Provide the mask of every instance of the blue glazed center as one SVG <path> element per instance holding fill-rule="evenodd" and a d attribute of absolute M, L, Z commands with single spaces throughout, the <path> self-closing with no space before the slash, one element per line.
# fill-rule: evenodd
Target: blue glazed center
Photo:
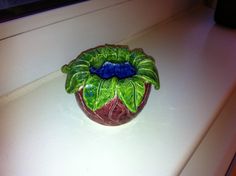
<path fill-rule="evenodd" d="M 125 78 L 134 76 L 136 74 L 136 70 L 135 69 L 129 62 L 121 63 L 117 63 L 105 62 L 101 67 L 96 69 L 97 68 L 92 67 L 90 68 L 90 72 L 91 74 L 95 74 L 104 79 L 108 79 L 112 77 L 116 77 L 120 79 L 124 79 Z"/>

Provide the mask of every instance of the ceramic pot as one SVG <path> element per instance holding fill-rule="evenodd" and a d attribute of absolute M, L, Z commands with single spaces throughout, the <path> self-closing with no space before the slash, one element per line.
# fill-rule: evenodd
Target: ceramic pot
<path fill-rule="evenodd" d="M 98 110 L 94 111 L 93 111 L 87 107 L 84 101 L 83 96 L 83 89 L 82 89 L 75 94 L 76 99 L 80 107 L 89 118 L 94 121 L 101 124 L 111 126 L 115 126 L 123 124 L 128 122 L 131 120 L 142 110 L 146 103 L 150 94 L 151 86 L 150 84 L 146 84 L 145 87 L 145 93 L 143 97 L 142 101 L 138 108 L 137 112 L 131 112 L 122 102 L 117 96 L 115 97 Z"/>
<path fill-rule="evenodd" d="M 62 66 L 62 72 L 67 73 L 66 88 L 67 93 L 74 93 L 79 106 L 90 119 L 98 123 L 109 126 L 117 126 L 128 122 L 134 118 L 144 107 L 148 99 L 152 85 L 154 85 L 155 89 L 159 89 L 159 78 L 154 59 L 146 54 L 140 49 L 129 50 L 128 46 L 104 45 L 84 51 L 74 60 L 69 63 L 70 64 Z"/>

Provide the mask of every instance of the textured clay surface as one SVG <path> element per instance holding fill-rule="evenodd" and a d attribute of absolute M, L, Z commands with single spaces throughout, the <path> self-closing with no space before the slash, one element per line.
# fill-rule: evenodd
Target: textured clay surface
<path fill-rule="evenodd" d="M 83 97 L 83 89 L 82 89 L 75 94 L 77 102 L 86 115 L 92 120 L 101 124 L 109 126 L 115 126 L 123 124 L 128 122 L 131 120 L 142 110 L 146 103 L 150 94 L 151 86 L 150 84 L 146 84 L 145 87 L 145 93 L 142 102 L 138 108 L 138 110 L 135 114 L 129 111 L 118 97 L 116 97 L 106 104 L 101 108 L 95 111 L 92 111 L 85 105 Z"/>

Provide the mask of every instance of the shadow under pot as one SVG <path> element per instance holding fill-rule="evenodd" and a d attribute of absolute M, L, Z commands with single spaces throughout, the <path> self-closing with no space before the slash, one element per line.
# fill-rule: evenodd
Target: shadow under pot
<path fill-rule="evenodd" d="M 154 85 L 155 89 L 159 89 L 159 79 L 157 69 L 155 65 L 155 61 L 152 57 L 145 54 L 142 49 L 129 50 L 128 46 L 114 45 L 104 45 L 84 51 L 75 59 L 68 64 L 62 67 L 62 72 L 67 74 L 67 77 L 65 86 L 67 93 L 74 93 L 79 106 L 90 119 L 98 123 L 109 126 L 117 126 L 128 122 L 131 120 L 142 110 L 146 103 L 150 94 L 151 85 Z"/>

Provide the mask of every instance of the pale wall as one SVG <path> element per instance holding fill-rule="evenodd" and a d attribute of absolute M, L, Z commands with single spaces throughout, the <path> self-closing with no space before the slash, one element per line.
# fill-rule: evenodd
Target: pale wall
<path fill-rule="evenodd" d="M 64 64 L 68 62 L 75 57 L 82 51 L 88 48 L 107 43 L 116 43 L 121 41 L 132 35 L 144 30 L 145 29 L 174 15 L 175 14 L 196 4 L 200 0 L 92 0 L 87 2 L 81 3 L 27 17 L 0 24 L 0 57 L 1 61 L 0 70 L 0 96 L 4 95 L 22 86 L 42 77 L 59 69 Z"/>

